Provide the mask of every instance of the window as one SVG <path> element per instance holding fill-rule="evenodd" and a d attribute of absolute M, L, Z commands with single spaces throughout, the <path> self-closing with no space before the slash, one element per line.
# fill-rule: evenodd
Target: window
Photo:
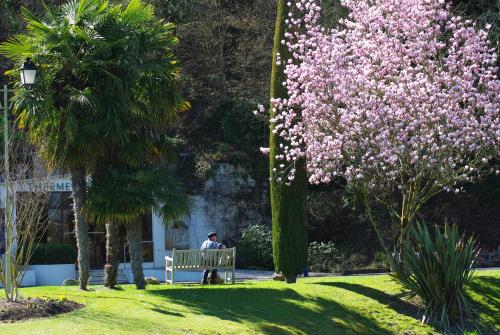
<path fill-rule="evenodd" d="M 153 255 L 154 251 L 153 244 L 152 221 L 152 214 L 150 213 L 141 217 L 142 225 L 142 236 L 143 258 L 143 262 L 153 262 Z"/>
<path fill-rule="evenodd" d="M 175 222 L 165 230 L 165 249 L 170 250 L 174 248 L 177 249 L 190 249 L 190 243 L 188 226 L 182 221 Z"/>
<path fill-rule="evenodd" d="M 48 203 L 47 215 L 49 220 L 44 242 L 49 243 L 75 243 L 74 238 L 74 228 L 71 192 L 51 192 Z"/>

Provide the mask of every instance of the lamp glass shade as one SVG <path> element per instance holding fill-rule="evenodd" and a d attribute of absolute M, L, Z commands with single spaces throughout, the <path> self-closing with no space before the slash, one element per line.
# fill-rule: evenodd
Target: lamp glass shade
<path fill-rule="evenodd" d="M 31 86 L 35 84 L 36 73 L 37 71 L 35 64 L 31 62 L 29 58 L 27 58 L 25 62 L 23 64 L 20 71 L 21 81 L 22 85 L 26 85 Z"/>

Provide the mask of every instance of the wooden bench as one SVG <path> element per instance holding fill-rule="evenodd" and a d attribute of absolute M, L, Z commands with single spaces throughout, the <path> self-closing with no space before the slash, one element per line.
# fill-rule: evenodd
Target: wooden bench
<path fill-rule="evenodd" d="M 228 248 L 226 249 L 202 249 L 179 250 L 173 249 L 171 257 L 167 256 L 165 257 L 166 263 L 166 283 L 174 285 L 175 277 L 175 271 L 213 270 L 218 269 L 225 271 L 224 279 L 224 283 L 227 283 L 228 272 L 232 271 L 231 281 L 234 285 L 235 279 L 235 266 L 236 248 Z"/>

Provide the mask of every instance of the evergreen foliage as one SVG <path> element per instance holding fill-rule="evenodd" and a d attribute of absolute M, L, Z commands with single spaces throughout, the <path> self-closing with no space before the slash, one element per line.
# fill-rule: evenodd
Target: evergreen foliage
<path fill-rule="evenodd" d="M 274 127 L 270 126 L 269 152 L 270 162 L 270 188 L 273 236 L 273 258 L 276 272 L 280 272 L 285 276 L 287 283 L 294 283 L 298 274 L 302 272 L 306 266 L 307 254 L 306 220 L 307 220 L 305 205 L 306 191 L 306 179 L 305 162 L 301 161 L 297 162 L 297 171 L 295 179 L 290 183 L 278 180 L 275 175 L 277 164 L 276 156 L 278 148 L 283 142 L 274 131 Z M 278 56 L 286 61 L 288 52 L 281 42 L 285 38 L 286 21 L 288 10 L 284 0 L 278 0 L 273 53 L 273 59 L 271 76 L 270 95 L 271 99 L 286 98 L 287 94 L 282 84 L 285 78 L 283 71 L 277 64 Z M 271 104 L 270 113 L 272 119 L 275 115 L 275 108 Z"/>
<path fill-rule="evenodd" d="M 335 243 L 329 242 L 311 242 L 308 247 L 308 266 L 310 271 L 318 272 L 335 273 L 341 272 L 346 270 L 347 262 L 348 261 L 345 252 L 336 247 Z"/>
<path fill-rule="evenodd" d="M 64 243 L 47 243 L 45 244 L 40 244 L 34 249 L 33 254 L 28 264 L 74 264 L 77 259 L 77 250 L 73 245 Z"/>
<path fill-rule="evenodd" d="M 273 268 L 272 236 L 272 232 L 269 227 L 262 225 L 252 225 L 243 230 L 241 238 L 237 245 L 238 254 L 237 261 L 239 266 L 251 267 Z"/>

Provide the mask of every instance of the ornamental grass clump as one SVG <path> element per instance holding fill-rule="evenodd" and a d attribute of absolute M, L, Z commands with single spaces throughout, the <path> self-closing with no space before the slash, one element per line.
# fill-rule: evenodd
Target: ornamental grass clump
<path fill-rule="evenodd" d="M 450 329 L 457 326 L 463 328 L 467 325 L 467 320 L 471 315 L 471 302 L 465 291 L 474 273 L 474 264 L 479 252 L 478 244 L 474 238 L 460 235 L 456 227 L 445 226 L 443 233 L 438 227 L 432 236 L 427 227 L 419 224 L 411 230 L 412 241 L 408 241 L 403 256 L 406 271 L 392 275 L 407 291 L 410 297 L 418 296 L 422 301 L 425 307 L 422 323 L 431 322 L 443 329 Z"/>

